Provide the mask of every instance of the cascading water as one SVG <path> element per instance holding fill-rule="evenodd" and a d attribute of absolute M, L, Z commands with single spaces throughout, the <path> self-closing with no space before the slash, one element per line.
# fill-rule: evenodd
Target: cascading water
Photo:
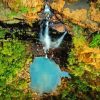
<path fill-rule="evenodd" d="M 57 48 L 58 48 L 63 40 L 65 35 L 67 34 L 67 30 L 63 30 L 65 31 L 63 35 L 59 38 L 54 41 L 50 41 L 52 40 L 49 34 L 49 21 L 51 14 L 50 7 L 46 4 L 45 6 L 44 13 L 46 16 L 45 20 L 46 20 L 44 24 L 45 24 L 45 31 L 43 31 L 43 23 L 42 26 L 40 29 L 40 35 L 39 33 L 40 40 L 39 38 L 40 41 L 43 45 L 44 53 L 46 53 L 46 59 L 47 57 L 47 50 L 48 52 L 50 48 L 54 48 L 52 49 Z"/>
<path fill-rule="evenodd" d="M 61 37 L 56 40 L 52 42 L 51 43 L 51 48 L 58 48 L 62 42 L 64 38 L 67 33 L 68 32 L 64 32 L 64 33 Z"/>
<path fill-rule="evenodd" d="M 59 46 L 61 43 L 63 39 L 67 32 L 66 30 L 63 35 L 61 37 L 54 41 L 52 41 L 50 36 L 49 29 L 49 21 L 51 14 L 50 8 L 47 4 L 45 5 L 44 14 L 46 15 L 45 19 L 45 23 L 42 23 L 40 27 L 39 39 L 43 46 L 44 52 L 46 54 L 45 57 L 35 57 L 31 65 L 30 66 L 30 75 L 31 81 L 30 85 L 33 90 L 34 91 L 40 93 L 38 94 L 48 93 L 52 92 L 56 90 L 57 86 L 61 84 L 61 79 L 62 77 L 66 77 L 71 78 L 68 72 L 62 71 L 61 71 L 59 67 L 54 61 L 49 59 L 47 56 L 47 50 L 48 52 L 50 48 L 55 48 L 59 47 Z M 45 29 L 43 29 L 44 27 L 45 25 Z"/>
<path fill-rule="evenodd" d="M 51 40 L 49 34 L 49 21 L 46 21 L 46 27 L 44 32 L 44 36 L 42 32 L 44 31 L 40 31 L 40 41 L 43 45 L 45 47 L 43 47 L 45 55 L 46 53 L 45 57 L 47 58 L 47 52 L 50 48 Z M 42 27 L 41 30 L 44 30 L 42 28 L 44 27 Z"/>

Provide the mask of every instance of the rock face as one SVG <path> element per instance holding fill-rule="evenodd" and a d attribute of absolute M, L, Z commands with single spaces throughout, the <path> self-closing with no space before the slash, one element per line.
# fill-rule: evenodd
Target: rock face
<path fill-rule="evenodd" d="M 43 7 L 43 0 L 3 0 L 1 1 L 0 2 L 0 21 L 4 21 L 10 23 L 8 22 L 15 23 L 16 21 L 18 22 L 19 20 L 23 20 L 29 23 L 31 23 L 35 21 L 39 18 L 38 14 L 39 10 L 40 12 L 42 7 Z"/>
<path fill-rule="evenodd" d="M 50 1 L 50 5 L 53 10 L 57 13 L 61 14 L 63 18 L 63 21 L 67 20 L 75 24 L 77 24 L 82 27 L 91 29 L 95 31 L 99 31 L 100 30 L 99 26 L 100 28 L 100 1 L 98 0 L 55 0 L 51 2 Z M 0 0 L 0 21 L 6 22 L 9 23 L 16 23 L 20 21 L 19 19 L 26 21 L 28 23 L 33 23 L 35 21 L 40 19 L 39 14 L 41 13 L 44 6 L 44 0 Z M 84 5 L 86 6 L 83 6 Z"/>
<path fill-rule="evenodd" d="M 95 3 L 93 2 L 88 3 L 87 0 L 83 0 L 85 1 L 81 0 L 76 2 L 72 4 L 71 3 L 69 4 L 65 3 L 65 1 L 63 0 L 56 0 L 56 2 L 54 2 L 51 4 L 52 8 L 56 10 L 64 16 L 62 17 L 66 20 L 69 20 L 71 22 L 79 25 L 85 28 L 89 28 L 98 31 L 96 30 L 100 30 L 99 26 L 100 20 L 100 11 L 97 9 L 100 9 L 100 8 L 96 6 L 99 5 L 100 5 L 100 4 L 99 0 L 96 2 Z M 86 6 L 83 6 L 84 5 Z"/>

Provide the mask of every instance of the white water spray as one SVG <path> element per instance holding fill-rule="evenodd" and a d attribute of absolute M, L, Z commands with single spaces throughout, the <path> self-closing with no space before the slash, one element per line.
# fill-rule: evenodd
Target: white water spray
<path fill-rule="evenodd" d="M 40 38 L 40 42 L 41 42 L 43 46 L 44 52 L 46 55 L 45 56 L 47 59 L 47 50 L 48 52 L 50 48 L 54 48 L 52 49 L 57 48 L 58 48 L 63 40 L 64 36 L 68 33 L 67 32 L 66 30 L 63 35 L 61 37 L 54 41 L 51 41 L 51 38 L 49 34 L 49 23 L 50 13 L 51 15 L 50 7 L 47 5 L 45 5 L 44 13 L 47 14 L 45 24 L 45 29 L 43 32 L 43 25 L 42 23 L 39 36 Z"/>
<path fill-rule="evenodd" d="M 67 33 L 68 32 L 64 32 L 64 33 L 61 37 L 56 40 L 52 42 L 51 43 L 51 48 L 58 48 L 62 42 L 64 38 Z"/>
<path fill-rule="evenodd" d="M 44 36 L 44 40 L 43 38 L 44 44 L 44 48 L 43 46 L 44 51 L 46 54 L 46 59 L 47 57 L 47 51 L 50 49 L 51 39 L 49 35 L 49 21 L 46 21 L 46 26 Z"/>

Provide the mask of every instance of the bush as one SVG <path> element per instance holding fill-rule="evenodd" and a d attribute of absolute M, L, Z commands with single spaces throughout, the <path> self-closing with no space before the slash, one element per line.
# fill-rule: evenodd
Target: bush
<path fill-rule="evenodd" d="M 99 85 L 100 77 L 100 70 L 96 69 L 96 67 L 94 65 L 90 64 L 94 62 L 91 59 L 90 61 L 90 56 L 86 56 L 85 58 L 85 55 L 89 55 L 90 52 L 92 56 L 93 54 L 98 55 L 99 55 L 98 53 L 94 53 L 94 48 L 89 48 L 88 43 L 85 38 L 84 33 L 84 32 L 81 28 L 75 27 L 74 28 L 74 34 L 72 42 L 73 42 L 73 47 L 70 52 L 67 60 L 68 62 L 67 67 L 68 65 L 68 69 L 71 75 L 72 80 L 68 80 L 67 88 L 62 92 L 62 100 L 90 100 L 94 99 L 99 100 L 100 96 L 99 97 L 100 89 L 100 83 Z M 98 46 L 100 45 L 100 34 L 97 34 L 93 39 L 90 45 L 93 47 Z M 98 61 L 99 63 L 99 59 L 95 59 Z M 88 60 L 90 63 L 87 63 Z M 93 60 L 96 58 L 92 58 Z M 86 60 L 83 59 L 87 58 L 86 59 Z"/>
<path fill-rule="evenodd" d="M 11 90 L 12 91 L 11 89 L 10 91 L 11 87 L 13 87 L 12 81 L 16 80 L 16 76 L 19 72 L 20 71 L 21 71 L 24 66 L 25 60 L 26 59 L 25 56 L 26 55 L 25 50 L 25 44 L 20 41 L 16 40 L 12 40 L 8 41 L 5 40 L 0 42 L 4 43 L 3 44 L 3 46 L 0 46 L 0 97 L 4 97 L 2 96 L 9 98 L 10 94 Z M 11 85 L 10 88 L 10 89 L 9 89 L 8 88 L 9 85 L 7 84 L 10 84 Z M 7 90 L 7 88 L 9 90 L 7 92 Z M 16 92 L 15 90 L 14 94 Z M 17 87 L 16 85 L 15 88 Z M 9 93 L 6 93 L 8 92 L 9 91 Z M 9 100 L 8 98 L 7 100 Z"/>
<path fill-rule="evenodd" d="M 100 33 L 99 33 L 95 35 L 92 40 L 90 44 L 90 47 L 100 47 Z"/>

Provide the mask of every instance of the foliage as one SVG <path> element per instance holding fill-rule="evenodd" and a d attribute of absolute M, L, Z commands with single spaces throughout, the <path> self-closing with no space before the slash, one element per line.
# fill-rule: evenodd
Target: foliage
<path fill-rule="evenodd" d="M 100 33 L 98 32 L 99 33 L 95 35 L 92 40 L 90 44 L 90 47 L 100 47 Z"/>
<path fill-rule="evenodd" d="M 38 13 L 42 8 L 43 6 L 43 0 L 3 0 L 3 4 L 5 4 L 9 9 L 10 7 L 9 13 L 6 13 L 7 19 L 11 20 L 11 19 L 16 18 L 16 17 L 20 19 L 21 17 L 21 19 L 24 18 L 27 23 L 33 23 L 33 21 L 37 21 L 35 20 L 39 18 Z M 15 20 L 17 19 L 13 19 Z"/>
<path fill-rule="evenodd" d="M 66 66 L 68 66 L 68 70 L 70 71 L 72 79 L 68 81 L 68 84 L 66 88 L 62 93 L 61 96 L 62 94 L 62 100 L 66 99 L 67 97 L 67 100 L 89 100 L 94 99 L 99 100 L 100 96 L 99 97 L 100 87 L 100 70 L 98 70 L 100 67 L 100 66 L 96 67 L 92 63 L 93 61 L 94 60 L 90 61 L 92 60 L 89 60 L 90 54 L 92 58 L 93 59 L 95 59 L 95 56 L 100 54 L 99 53 L 100 50 L 96 48 L 89 48 L 88 40 L 87 42 L 84 35 L 83 36 L 84 31 L 83 29 L 77 26 L 75 26 L 73 32 L 74 30 L 73 43 L 73 47 L 70 52 L 69 55 L 68 60 L 66 60 L 70 63 Z M 97 64 L 98 61 L 99 63 L 99 58 L 98 60 L 97 58 L 97 62 L 93 62 Z M 95 55 L 94 57 L 92 56 L 94 53 Z M 85 59 L 87 60 L 84 60 Z M 87 63 L 88 62 L 90 63 Z"/>
<path fill-rule="evenodd" d="M 20 12 L 22 13 L 26 13 L 30 10 L 26 7 L 22 6 L 20 8 Z"/>
<path fill-rule="evenodd" d="M 17 17 L 17 13 L 13 11 L 11 11 L 11 12 L 7 14 L 7 17 L 11 19 L 13 19 L 16 15 Z"/>
<path fill-rule="evenodd" d="M 7 32 L 9 31 L 1 28 L 0 29 L 0 39 L 3 39 L 5 35 L 6 31 Z"/>
<path fill-rule="evenodd" d="M 77 77 L 72 76 L 73 80 L 69 81 L 68 84 L 67 88 L 64 90 L 63 89 L 61 96 L 62 94 L 62 100 L 67 100 L 65 99 L 70 100 L 76 100 L 80 99 L 81 100 L 82 99 L 87 100 L 90 98 L 88 97 L 89 93 L 88 94 L 89 90 L 90 90 L 92 89 L 88 87 L 86 83 L 85 83 Z"/>
<path fill-rule="evenodd" d="M 8 18 L 13 19 L 14 17 L 21 16 L 21 15 L 26 13 L 30 10 L 26 7 L 22 6 L 19 8 L 19 12 L 13 11 L 13 10 L 8 13 L 7 16 Z"/>
<path fill-rule="evenodd" d="M 23 99 L 27 100 L 25 99 L 32 100 L 29 98 L 32 98 L 31 92 L 30 91 L 27 93 L 25 93 L 25 89 L 26 91 L 27 92 L 28 85 L 27 84 L 26 80 L 24 79 L 20 79 L 16 81 L 11 83 L 12 84 L 7 84 L 5 85 L 7 86 L 3 87 L 2 92 L 0 95 L 0 100 L 11 100 L 13 98 L 17 100 L 25 100 Z"/>
<path fill-rule="evenodd" d="M 17 83 L 18 82 L 15 82 L 17 85 L 13 84 L 12 82 L 16 80 L 16 77 L 19 72 L 20 71 L 21 71 L 24 65 L 26 57 L 25 59 L 25 57 L 26 53 L 25 55 L 25 44 L 20 41 L 16 40 L 12 40 L 8 41 L 9 40 L 5 41 L 1 41 L 3 42 L 3 47 L 0 46 L 0 70 L 1 68 L 0 73 L 0 97 L 1 99 L 3 95 L 4 98 L 2 99 L 6 98 L 10 98 L 10 97 L 12 94 L 16 96 L 20 94 L 19 93 L 17 89 L 16 88 L 18 87 L 16 86 L 20 87 L 20 89 L 24 88 L 26 86 L 26 82 L 23 80 L 19 81 L 18 85 Z M 14 91 L 14 87 L 15 89 L 16 91 Z"/>
<path fill-rule="evenodd" d="M 100 67 L 99 65 L 100 61 L 99 62 L 100 56 L 100 49 L 98 48 L 90 48 L 89 45 L 88 41 L 86 41 L 84 34 L 83 36 L 84 32 L 82 29 L 77 28 L 77 25 L 74 30 L 75 36 L 73 38 L 73 42 L 75 49 L 74 47 L 75 53 L 76 55 L 78 60 L 81 62 L 85 62 L 86 64 L 90 64 L 91 66 L 95 66 L 94 67 L 99 69 Z"/>

